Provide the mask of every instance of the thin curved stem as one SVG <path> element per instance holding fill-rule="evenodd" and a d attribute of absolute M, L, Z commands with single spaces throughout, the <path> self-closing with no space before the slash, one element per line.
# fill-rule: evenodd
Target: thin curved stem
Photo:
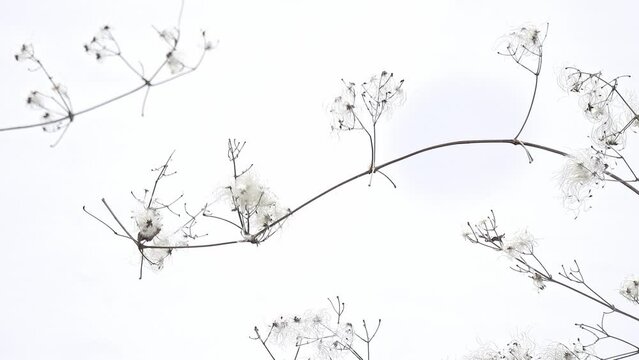
<path fill-rule="evenodd" d="M 462 140 L 443 143 L 423 148 L 407 154 L 386 162 L 374 168 L 373 173 L 386 167 L 423 153 L 442 148 L 462 145 L 483 144 L 500 144 L 523 145 L 566 157 L 573 157 L 569 153 L 543 145 L 514 139 L 477 139 L 473 140 Z M 334 185 L 314 196 L 272 223 L 269 228 L 274 226 L 282 222 L 305 207 L 322 197 L 343 186 L 359 178 L 371 173 L 371 169 L 367 169 L 344 180 Z M 220 246 L 250 241 L 240 241 L 197 245 L 195 246 L 183 246 L 165 247 L 174 249 L 189 248 L 199 248 Z M 639 190 L 613 173 L 606 172 L 606 174 L 614 179 L 638 195 L 639 195 Z M 265 228 L 255 234 L 257 238 L 269 229 Z M 147 246 L 150 248 L 157 248 L 153 246 Z"/>
<path fill-rule="evenodd" d="M 232 241 L 217 243 L 197 245 L 175 246 L 167 246 L 145 245 L 143 244 L 139 246 L 144 249 L 148 248 L 151 249 L 179 249 L 200 248 L 204 248 L 221 246 L 234 244 L 241 243 L 246 243 L 250 241 L 243 239 L 242 240 Z"/>
<path fill-rule="evenodd" d="M 198 69 L 205 57 L 206 51 L 203 52 L 196 65 L 181 73 L 170 77 L 166 79 L 153 82 L 154 79 L 166 63 L 166 59 L 164 62 L 153 75 L 147 80 L 143 78 L 144 83 L 132 89 L 110 99 L 76 112 L 72 112 L 62 117 L 50 121 L 31 124 L 0 128 L 0 132 L 26 129 L 45 126 L 62 122 L 66 120 L 74 119 L 78 116 L 97 109 L 116 101 L 129 96 L 145 88 L 149 89 L 152 87 L 159 86 L 191 73 Z M 145 95 L 144 104 L 146 101 L 146 97 Z"/>
<path fill-rule="evenodd" d="M 118 224 L 122 229 L 130 240 L 132 240 L 138 246 L 139 242 L 135 240 L 135 239 L 129 232 L 112 210 L 104 198 L 101 199 L 103 200 L 101 200 L 109 212 L 116 221 Z"/>
<path fill-rule="evenodd" d="M 133 94 L 137 92 L 148 85 L 144 84 L 115 97 L 108 100 L 95 105 L 89 107 L 83 110 L 73 113 L 74 120 L 79 114 L 80 115 L 99 108 L 118 100 Z M 54 124 L 70 119 L 71 115 L 69 115 L 53 120 L 35 124 L 24 125 L 2 128 L 0 128 L 0 132 L 26 129 Z"/>
<path fill-rule="evenodd" d="M 259 340 L 261 342 L 263 346 L 270 356 L 272 360 L 276 360 L 276 359 L 266 344 L 267 339 L 268 341 L 268 335 L 266 339 L 262 339 L 262 338 L 259 333 L 257 326 L 254 329 L 255 332 L 257 336 L 255 339 Z M 270 337 L 270 333 L 269 331 L 269 335 Z"/>
<path fill-rule="evenodd" d="M 520 145 L 522 144 L 529 147 L 535 148 L 556 154 L 563 156 L 570 156 L 568 153 L 542 145 L 513 139 L 473 139 L 471 140 L 462 140 L 443 143 L 423 148 L 384 163 L 376 167 L 376 170 L 378 170 L 419 154 L 441 148 L 460 145 L 481 144 L 505 144 Z"/>
<path fill-rule="evenodd" d="M 231 221 L 227 219 L 221 217 L 208 214 L 204 213 L 206 214 L 203 214 L 204 217 L 213 218 L 222 221 L 231 225 L 235 227 L 240 230 L 243 230 L 242 227 Z"/>
<path fill-rule="evenodd" d="M 535 81 L 533 93 L 531 101 L 524 121 L 520 129 L 514 138 L 515 139 L 517 139 L 520 135 L 524 129 L 531 114 L 532 109 L 534 105 L 536 95 L 538 87 L 539 77 L 539 76 L 538 72 L 535 76 Z"/>

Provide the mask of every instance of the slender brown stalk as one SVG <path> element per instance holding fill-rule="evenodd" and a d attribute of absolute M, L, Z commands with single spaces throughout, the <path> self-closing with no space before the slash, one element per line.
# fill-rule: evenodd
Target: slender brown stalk
<path fill-rule="evenodd" d="M 449 147 L 465 145 L 490 144 L 503 144 L 518 145 L 541 150 L 565 157 L 571 157 L 571 155 L 563 151 L 547 146 L 515 139 L 470 139 L 466 140 L 453 141 L 430 146 L 409 153 L 386 162 L 374 168 L 373 172 L 376 172 L 384 168 L 420 154 L 438 149 Z M 332 186 L 309 199 L 272 223 L 270 227 L 277 225 L 305 207 L 333 191 L 362 177 L 371 173 L 371 169 L 367 169 L 348 178 Z M 195 248 L 214 247 L 246 242 L 239 240 L 227 242 L 187 246 L 181 246 L 167 247 L 176 249 L 187 248 Z M 606 171 L 606 174 L 614 179 L 638 195 L 639 195 L 639 190 L 626 181 L 612 173 Z M 254 235 L 257 237 L 265 233 L 270 228 L 265 228 Z M 149 248 L 154 248 L 150 245 Z"/>

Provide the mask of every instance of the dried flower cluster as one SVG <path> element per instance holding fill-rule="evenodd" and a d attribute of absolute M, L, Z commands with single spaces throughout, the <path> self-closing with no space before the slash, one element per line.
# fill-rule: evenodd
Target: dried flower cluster
<path fill-rule="evenodd" d="M 339 357 L 345 352 L 347 353 L 353 342 L 353 327 L 351 323 L 333 325 L 327 311 L 321 311 L 316 313 L 308 312 L 302 316 L 296 316 L 280 317 L 271 324 L 271 335 L 269 339 L 270 343 L 277 344 L 283 347 L 296 347 L 305 346 L 305 354 L 314 359 L 334 359 Z"/>
<path fill-rule="evenodd" d="M 162 40 L 168 45 L 168 51 L 166 54 L 166 58 L 165 62 L 171 74 L 174 75 L 178 74 L 186 70 L 192 70 L 195 68 L 185 65 L 185 58 L 186 56 L 184 52 L 178 49 L 181 33 L 179 28 L 175 27 L 171 27 L 163 30 L 156 30 L 161 40 Z M 214 49 L 217 45 L 207 39 L 206 32 L 202 30 L 201 34 L 203 43 L 203 48 L 204 52 Z"/>
<path fill-rule="evenodd" d="M 118 44 L 114 37 L 110 25 L 103 25 L 89 43 L 84 44 L 84 49 L 87 54 L 94 56 L 96 60 L 101 61 L 108 57 L 122 55 Z"/>
<path fill-rule="evenodd" d="M 633 275 L 625 279 L 620 288 L 620 294 L 627 299 L 635 303 L 639 304 L 639 275 Z"/>
<path fill-rule="evenodd" d="M 363 321 L 363 334 L 357 334 L 352 323 L 342 321 L 342 316 L 344 312 L 344 304 L 337 296 L 337 303 L 329 299 L 333 311 L 338 317 L 333 321 L 328 310 L 314 311 L 307 311 L 303 316 L 281 316 L 269 325 L 267 334 L 263 337 L 258 327 L 254 328 L 255 335 L 254 340 L 259 340 L 267 351 L 272 359 L 281 358 L 275 356 L 269 345 L 276 345 L 280 348 L 283 358 L 325 360 L 333 360 L 346 357 L 363 360 L 357 349 L 356 342 L 366 346 L 367 359 L 370 359 L 370 344 L 375 337 L 381 324 L 381 320 L 379 320 L 377 327 L 374 331 L 367 327 L 366 321 Z"/>
<path fill-rule="evenodd" d="M 384 71 L 379 75 L 372 76 L 368 81 L 364 82 L 358 87 L 355 83 L 342 80 L 344 87 L 342 94 L 334 99 L 329 110 L 333 118 L 333 122 L 331 128 L 335 131 L 364 130 L 371 131 L 383 114 L 388 113 L 394 108 L 403 104 L 406 98 L 406 95 L 403 87 L 404 80 L 397 80 L 393 73 Z M 370 123 L 367 119 L 370 118 Z"/>
<path fill-rule="evenodd" d="M 53 78 L 44 67 L 41 61 L 35 55 L 34 47 L 30 44 L 23 44 L 18 52 L 14 56 L 15 60 L 21 62 L 28 62 L 32 65 L 35 65 L 35 69 L 43 72 L 49 81 L 51 86 L 50 91 L 44 91 L 34 90 L 29 93 L 26 100 L 26 104 L 30 108 L 41 112 L 40 123 L 44 131 L 49 132 L 55 132 L 62 129 L 65 129 L 72 119 L 73 109 L 71 101 L 66 86 L 54 80 Z M 57 121 L 57 119 L 66 119 L 63 121 Z"/>
<path fill-rule="evenodd" d="M 155 236 L 159 234 L 162 229 L 162 217 L 157 209 L 149 208 L 145 208 L 137 213 L 134 218 L 138 229 L 138 235 L 137 237 L 138 241 L 149 241 L 156 237 Z"/>
<path fill-rule="evenodd" d="M 376 168 L 377 140 L 377 124 L 381 117 L 390 114 L 394 108 L 404 103 L 406 95 L 403 88 L 404 80 L 397 81 L 393 73 L 382 71 L 379 76 L 375 75 L 359 86 L 352 82 L 347 82 L 342 79 L 344 87 L 342 94 L 334 99 L 329 110 L 332 117 L 332 130 L 338 132 L 344 131 L 359 130 L 363 131 L 369 139 L 370 157 L 369 170 L 370 174 L 369 187 L 371 184 L 374 173 L 379 172 L 395 187 L 394 182 L 387 175 Z"/>
<path fill-rule="evenodd" d="M 14 55 L 15 60 L 18 61 L 33 60 L 35 55 L 33 45 L 31 44 L 23 44 L 21 47 L 19 52 Z"/>
<path fill-rule="evenodd" d="M 542 31 L 540 27 L 533 25 L 524 25 L 510 32 L 502 39 L 509 54 L 520 59 L 527 56 L 540 56 L 542 52 L 542 48 L 546 33 Z"/>
<path fill-rule="evenodd" d="M 229 185 L 220 190 L 219 197 L 237 217 L 237 221 L 232 221 L 208 211 L 203 215 L 231 224 L 239 230 L 244 242 L 249 242 L 257 245 L 266 240 L 281 228 L 284 218 L 286 218 L 290 211 L 282 206 L 273 192 L 263 184 L 251 165 L 242 171 L 238 170 L 238 159 L 246 143 L 229 139 L 227 156 L 232 164 L 233 176 Z"/>
<path fill-rule="evenodd" d="M 183 247 L 188 246 L 189 236 L 185 233 L 182 225 L 175 225 L 173 230 L 168 230 L 170 227 L 163 224 L 163 218 L 158 209 L 150 208 L 145 208 L 134 214 L 134 220 L 138 231 L 137 240 L 139 243 L 145 245 L 140 249 L 144 259 L 154 270 L 161 270 L 164 266 L 165 259 L 172 255 L 174 251 L 173 247 Z M 160 248 L 149 247 L 147 246 L 156 246 Z M 190 227 L 195 224 L 189 224 Z"/>
<path fill-rule="evenodd" d="M 593 145 L 602 150 L 613 149 L 620 150 L 624 148 L 626 141 L 626 131 L 632 127 L 637 127 L 639 123 L 630 95 L 621 93 L 619 89 L 619 80 L 623 77 L 618 77 L 611 80 L 604 79 L 601 72 L 593 73 L 587 73 L 573 67 L 566 67 L 559 76 L 559 86 L 569 93 L 579 95 L 579 104 L 586 119 L 593 123 L 591 138 Z"/>
<path fill-rule="evenodd" d="M 592 190 L 603 186 L 609 171 L 618 164 L 622 164 L 623 168 L 618 170 L 626 171 L 630 182 L 639 181 L 634 170 L 621 151 L 625 148 L 628 130 L 639 125 L 638 117 L 630 95 L 621 93 L 619 89 L 619 81 L 624 75 L 607 81 L 600 72 L 588 73 L 573 67 L 565 67 L 559 77 L 559 83 L 562 88 L 569 93 L 578 95 L 583 114 L 593 125 L 590 137 L 592 144 L 591 148 L 583 151 L 569 158 L 559 177 L 561 189 L 563 193 L 566 206 L 578 216 L 580 209 L 588 209 L 587 201 L 592 197 Z M 614 179 L 624 182 L 618 178 Z"/>
<path fill-rule="evenodd" d="M 71 101 L 66 88 L 64 85 L 56 83 L 51 89 L 53 94 L 47 94 L 37 90 L 31 91 L 26 100 L 28 107 L 34 110 L 41 111 L 40 121 L 42 125 L 42 129 L 46 132 L 55 132 L 64 128 L 68 125 L 69 121 L 57 122 L 51 122 L 58 118 L 62 118 L 68 115 L 71 108 Z"/>
<path fill-rule="evenodd" d="M 255 237 L 260 233 L 267 235 L 266 231 L 277 220 L 286 214 L 288 210 L 282 207 L 279 203 L 276 197 L 269 188 L 263 185 L 254 171 L 251 169 L 239 175 L 234 179 L 233 184 L 227 187 L 226 196 L 232 211 L 237 212 L 242 234 L 245 240 L 254 241 L 260 241 L 264 240 L 266 236 L 260 236 L 260 240 Z"/>
<path fill-rule="evenodd" d="M 604 154 L 593 149 L 586 149 L 567 159 L 558 177 L 560 188 L 563 194 L 564 205 L 578 215 L 581 209 L 588 209 L 588 201 L 593 195 L 593 190 L 605 186 L 606 173 L 609 169 L 608 163 Z"/>
<path fill-rule="evenodd" d="M 505 254 L 515 264 L 511 269 L 528 275 L 536 289 L 540 291 L 547 287 L 545 283 L 550 277 L 544 267 L 537 259 L 534 254 L 534 247 L 536 243 L 535 237 L 527 230 L 517 232 L 514 236 L 509 237 L 504 233 L 499 233 L 495 215 L 491 211 L 491 215 L 474 225 L 467 223 L 468 230 L 463 232 L 464 239 L 474 244 L 480 245 Z M 531 257 L 536 263 L 528 262 Z"/>
<path fill-rule="evenodd" d="M 513 237 L 509 237 L 503 236 L 501 244 L 501 250 L 511 258 L 516 258 L 522 255 L 528 255 L 533 253 L 533 249 L 536 242 L 534 237 L 528 230 L 524 230 L 515 233 Z"/>
<path fill-rule="evenodd" d="M 536 350 L 535 345 L 531 340 L 521 335 L 518 339 L 512 340 L 502 348 L 498 348 L 492 347 L 481 349 L 470 355 L 466 356 L 466 360 L 578 360 L 590 358 L 590 354 L 587 353 L 579 341 L 572 345 L 572 349 L 565 345 L 560 343 L 553 344 L 539 351 Z"/>
<path fill-rule="evenodd" d="M 42 111 L 42 116 L 37 123 L 0 128 L 0 132 L 14 130 L 41 127 L 47 132 L 55 132 L 59 130 L 63 130 L 52 147 L 59 143 L 69 126 L 78 116 L 98 109 L 120 99 L 127 97 L 142 90 L 146 90 L 142 103 L 142 115 L 144 115 L 144 109 L 151 88 L 167 83 L 181 76 L 194 71 L 200 66 L 207 51 L 213 49 L 216 45 L 207 39 L 205 30 L 201 32 L 203 44 L 201 54 L 198 61 L 191 67 L 184 64 L 182 53 L 177 51 L 180 33 L 179 26 L 158 32 L 159 36 L 168 44 L 169 49 L 160 65 L 147 77 L 143 63 L 133 66 L 134 62 L 130 62 L 123 54 L 110 25 L 103 25 L 97 32 L 83 47 L 85 52 L 100 61 L 108 57 L 117 57 L 137 77 L 140 82 L 137 87 L 128 90 L 116 96 L 80 110 L 74 111 L 66 87 L 55 81 L 52 75 L 35 55 L 34 47 L 30 44 L 23 44 L 14 56 L 15 60 L 22 62 L 28 62 L 36 67 L 29 68 L 30 71 L 40 71 L 45 75 L 51 86 L 52 93 L 38 90 L 31 92 L 27 99 L 27 103 L 30 107 Z M 168 69 L 172 75 L 160 80 L 164 67 Z M 180 10 L 179 25 L 182 12 Z"/>
<path fill-rule="evenodd" d="M 467 360 L 533 360 L 532 354 L 535 346 L 526 338 L 522 337 L 521 339 L 515 339 L 511 341 L 503 348 L 487 347 L 476 351 L 472 354 L 466 357 Z"/>
<path fill-rule="evenodd" d="M 159 172 L 152 191 L 145 190 L 142 198 L 132 195 L 141 208 L 133 212 L 132 218 L 138 235 L 132 240 L 136 243 L 144 261 L 154 269 L 159 271 L 163 268 L 165 260 L 173 253 L 175 248 L 187 247 L 190 239 L 195 239 L 200 236 L 193 233 L 193 228 L 197 222 L 197 217 L 206 210 L 206 205 L 195 214 L 190 214 L 184 207 L 184 214 L 179 213 L 172 207 L 182 198 L 182 194 L 169 203 L 162 202 L 157 194 L 159 183 L 167 177 L 176 173 L 167 171 L 172 158 L 172 154 L 165 164 L 153 170 Z M 182 215 L 187 215 L 188 221 L 182 220 Z"/>
<path fill-rule="evenodd" d="M 548 25 L 547 23 L 543 26 L 527 25 L 521 26 L 502 37 L 499 42 L 499 46 L 498 54 L 510 57 L 518 64 L 538 77 L 541 70 L 541 63 L 543 55 L 543 44 L 547 35 Z"/>
<path fill-rule="evenodd" d="M 179 195 L 171 201 L 165 203 L 159 196 L 159 185 L 166 178 L 175 174 L 175 172 L 169 172 L 169 164 L 174 154 L 171 154 L 165 163 L 159 167 L 151 170 L 158 174 L 151 190 L 144 189 L 143 196 L 137 196 L 132 190 L 131 194 L 136 202 L 136 209 L 132 211 L 131 219 L 134 231 L 129 231 L 129 227 L 124 224 L 103 198 L 102 202 L 117 224 L 115 228 L 83 207 L 84 211 L 118 236 L 130 240 L 136 247 L 140 254 L 140 280 L 142 276 L 143 265 L 146 264 L 155 270 L 160 270 L 164 267 L 165 261 L 176 249 L 189 247 L 189 241 L 208 235 L 206 234 L 198 234 L 194 230 L 200 219 L 207 210 L 208 203 L 195 212 L 190 212 L 185 202 L 183 212 L 175 208 L 177 203 L 182 199 L 184 195 Z M 122 232 L 115 229 L 119 227 Z"/>

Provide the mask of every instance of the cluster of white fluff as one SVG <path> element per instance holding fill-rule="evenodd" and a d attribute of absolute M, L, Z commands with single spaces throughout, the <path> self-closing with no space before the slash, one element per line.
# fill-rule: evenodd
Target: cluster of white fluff
<path fill-rule="evenodd" d="M 179 231 L 168 231 L 165 226 L 163 217 L 158 209 L 150 208 L 144 208 L 134 214 L 133 218 L 137 229 L 137 241 L 148 246 L 162 246 L 171 247 L 188 245 L 184 237 L 179 235 Z M 171 255 L 173 251 L 171 248 L 144 248 L 143 252 L 146 262 L 153 268 L 159 270 L 163 268 L 165 259 Z"/>
<path fill-rule="evenodd" d="M 171 74 L 176 74 L 181 72 L 185 69 L 185 65 L 182 59 L 184 55 L 180 52 L 176 50 L 172 51 L 167 54 L 167 65 Z"/>
<path fill-rule="evenodd" d="M 344 130 L 351 130 L 362 126 L 357 121 L 357 115 L 355 112 L 355 105 L 357 96 L 355 88 L 355 84 L 351 82 L 352 83 L 344 83 L 344 88 L 341 95 L 336 97 L 331 104 L 329 111 L 331 113 L 333 120 L 332 129 L 337 131 Z"/>
<path fill-rule="evenodd" d="M 604 186 L 605 173 L 609 167 L 602 154 L 591 149 L 586 149 L 567 159 L 565 164 L 559 175 L 559 183 L 564 199 L 564 203 L 567 208 L 573 210 L 577 214 L 582 209 L 587 209 L 588 200 L 592 197 L 592 193 L 594 189 Z"/>
<path fill-rule="evenodd" d="M 600 149 L 614 148 L 622 150 L 626 142 L 626 130 L 631 127 L 637 127 L 639 123 L 632 107 L 633 101 L 631 94 L 623 94 L 623 98 L 618 92 L 617 78 L 611 82 L 604 81 L 600 72 L 591 74 L 583 72 L 575 68 L 567 67 L 559 75 L 559 84 L 561 88 L 570 93 L 579 95 L 579 104 L 585 118 L 592 122 L 593 126 L 591 134 L 591 139 L 594 145 Z"/>
<path fill-rule="evenodd" d="M 537 55 L 541 53 L 541 48 L 543 44 L 543 37 L 544 35 L 539 27 L 532 25 L 525 25 L 509 33 L 506 38 L 506 47 L 510 52 L 512 54 L 518 54 L 522 53 L 524 56 L 528 54 L 533 55 Z"/>
<path fill-rule="evenodd" d="M 340 96 L 336 97 L 330 106 L 329 112 L 331 113 L 333 120 L 331 127 L 335 131 L 344 131 L 362 129 L 370 130 L 366 127 L 373 125 L 385 114 L 390 114 L 392 110 L 404 103 L 406 98 L 406 94 L 403 85 L 404 80 L 397 80 L 393 73 L 384 71 L 379 75 L 375 75 L 358 87 L 354 82 L 343 82 L 344 87 Z"/>
<path fill-rule="evenodd" d="M 84 45 L 85 52 L 95 57 L 96 60 L 101 61 L 110 56 L 116 56 L 120 54 L 119 49 L 109 25 L 103 25 L 88 43 Z"/>
<path fill-rule="evenodd" d="M 238 211 L 243 219 L 243 235 L 249 237 L 258 232 L 268 227 L 277 220 L 286 214 L 287 210 L 280 206 L 277 198 L 268 187 L 261 184 L 259 179 L 253 170 L 249 170 L 236 178 L 226 193 L 233 210 Z"/>
<path fill-rule="evenodd" d="M 621 295 L 629 300 L 639 304 L 639 275 L 632 275 L 625 279 L 621 286 L 619 290 Z"/>
<path fill-rule="evenodd" d="M 406 94 L 403 85 L 404 80 L 397 80 L 393 73 L 382 71 L 380 75 L 373 76 L 366 82 L 362 84 L 364 104 L 370 115 L 376 120 L 384 113 L 390 113 L 395 107 L 403 104 L 406 99 Z"/>
<path fill-rule="evenodd" d="M 65 108 L 64 105 L 70 106 L 71 102 L 67 92 L 66 87 L 60 84 L 56 84 L 51 88 L 55 95 L 50 95 L 37 91 L 31 91 L 26 100 L 27 105 L 32 109 L 42 111 L 42 115 L 39 120 L 42 124 L 42 129 L 47 132 L 55 132 L 65 127 L 68 123 L 68 121 L 60 121 L 53 123 L 49 123 L 50 121 L 68 116 L 70 109 Z M 56 98 L 64 99 L 64 104 L 59 101 Z"/>
<path fill-rule="evenodd" d="M 33 45 L 31 44 L 23 44 L 20 48 L 19 52 L 14 55 L 15 60 L 18 61 L 33 60 L 35 55 Z"/>
<path fill-rule="evenodd" d="M 159 234 L 162 229 L 162 217 L 158 210 L 150 208 L 145 208 L 137 213 L 135 216 L 135 220 L 138 230 L 138 241 L 148 241 L 152 240 L 155 236 Z"/>
<path fill-rule="evenodd" d="M 511 258 L 516 258 L 521 255 L 525 255 L 533 253 L 533 248 L 536 242 L 534 237 L 528 230 L 524 230 L 518 232 L 513 235 L 515 236 L 505 237 L 502 239 L 501 250 Z"/>
<path fill-rule="evenodd" d="M 284 347 L 303 347 L 304 354 L 304 358 L 319 359 L 335 359 L 348 352 L 352 345 L 355 336 L 352 324 L 348 323 L 338 324 L 332 324 L 330 315 L 327 311 L 323 310 L 318 312 L 307 312 L 301 316 L 283 316 L 271 323 L 271 331 L 268 342 Z"/>
<path fill-rule="evenodd" d="M 90 54 L 95 55 L 97 60 L 101 60 L 106 57 L 111 56 L 117 55 L 119 53 L 110 25 L 106 25 L 101 27 L 91 40 L 91 41 L 84 45 L 85 51 Z"/>
<path fill-rule="evenodd" d="M 500 39 L 498 46 L 500 54 L 511 56 L 517 62 L 525 66 L 532 65 L 539 61 L 542 55 L 542 49 L 546 34 L 548 23 L 543 27 L 529 24 L 517 28 L 507 34 Z M 529 58 L 532 59 L 529 65 L 527 62 Z"/>
<path fill-rule="evenodd" d="M 500 349 L 489 347 L 481 349 L 466 357 L 467 360 L 580 360 L 589 358 L 590 354 L 586 352 L 584 347 L 578 342 L 573 345 L 572 349 L 565 345 L 560 343 L 556 343 L 537 351 L 535 344 L 526 337 L 522 336 L 519 338 L 511 341 L 504 347 Z"/>
<path fill-rule="evenodd" d="M 522 338 L 515 339 L 509 342 L 505 347 L 501 348 L 494 346 L 485 347 L 476 351 L 472 355 L 466 356 L 466 360 L 533 360 L 532 354 L 534 349 L 534 345 L 527 337 L 520 337 Z"/>
<path fill-rule="evenodd" d="M 40 121 L 42 124 L 42 129 L 47 132 L 54 132 L 66 127 L 70 120 L 49 123 L 52 121 L 69 116 L 72 112 L 71 100 L 68 94 L 66 87 L 60 83 L 56 82 L 51 78 L 48 79 L 52 82 L 51 93 L 34 90 L 30 92 L 26 99 L 26 103 L 29 108 L 43 112 Z M 34 63 L 37 69 L 43 69 L 42 64 L 35 56 L 34 47 L 30 44 L 23 44 L 18 52 L 14 56 L 17 61 L 30 61 Z"/>

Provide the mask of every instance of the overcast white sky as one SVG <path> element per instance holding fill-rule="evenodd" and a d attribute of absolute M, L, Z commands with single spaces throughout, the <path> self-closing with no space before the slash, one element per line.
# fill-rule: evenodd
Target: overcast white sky
<path fill-rule="evenodd" d="M 1 174 L 0 199 L 3 256 L 0 262 L 0 359 L 267 359 L 264 349 L 248 338 L 254 325 L 267 325 L 275 316 L 326 307 L 328 296 L 340 295 L 347 303 L 346 318 L 355 323 L 384 319 L 372 349 L 375 359 L 440 359 L 461 357 L 487 341 L 506 342 L 514 334 L 525 331 L 541 345 L 585 335 L 571 324 L 598 321 L 602 309 L 553 286 L 539 294 L 527 278 L 508 270 L 508 260 L 464 242 L 460 235 L 466 221 L 477 221 L 494 209 L 505 232 L 527 228 L 539 238 L 538 252 L 554 270 L 578 258 L 590 282 L 615 303 L 630 307 L 617 293 L 618 284 L 630 273 L 637 273 L 636 198 L 618 184 L 609 184 L 577 220 L 563 208 L 556 175 L 564 160 L 556 156 L 533 151 L 535 162 L 529 165 L 522 149 L 505 145 L 467 146 L 428 153 L 386 169 L 399 189 L 377 177 L 369 189 L 366 179 L 349 184 L 301 211 L 288 222 L 283 232 L 258 248 L 247 245 L 176 252 L 161 272 L 146 271 L 143 281 L 137 280 L 137 250 L 82 212 L 82 205 L 108 219 L 100 200 L 103 196 L 128 223 L 134 204 L 129 193 L 153 186 L 151 170 L 176 149 L 173 165 L 179 172 L 162 189 L 167 196 L 183 193 L 193 207 L 213 199 L 216 189 L 227 184 L 231 173 L 225 150 L 227 137 L 247 140 L 244 156 L 286 206 L 295 207 L 318 192 L 367 167 L 367 140 L 357 134 L 331 135 L 327 106 L 340 91 L 340 77 L 358 83 L 385 69 L 406 80 L 407 102 L 379 129 L 379 160 L 384 161 L 425 146 L 459 139 L 513 137 L 524 118 L 534 79 L 510 60 L 496 55 L 497 38 L 523 23 L 550 23 L 537 103 L 522 139 L 571 151 L 589 146 L 589 124 L 582 116 L 575 100 L 559 91 L 555 74 L 564 64 L 612 75 L 639 74 L 637 7 L 632 1 L 392 1 L 217 1 L 187 0 L 182 21 L 186 55 L 197 55 L 195 41 L 201 28 L 220 43 L 196 73 L 151 91 L 145 117 L 140 117 L 141 93 L 78 118 L 57 148 L 48 147 L 56 138 L 37 129 L 0 133 Z M 174 26 L 180 1 L 31 1 L 0 2 L 0 69 L 2 108 L 1 127 L 32 123 L 40 116 L 24 105 L 30 90 L 49 88 L 46 79 L 11 58 L 23 42 L 31 43 L 54 77 L 66 85 L 77 110 L 136 86 L 137 79 L 115 60 L 97 63 L 81 49 L 102 24 L 109 24 L 127 56 L 153 67 L 165 52 L 153 29 Z M 612 322 L 618 331 L 636 335 L 638 328 Z M 639 89 L 639 83 L 633 78 L 622 83 L 628 90 Z M 228 240 L 211 230 L 210 240 Z M 637 150 L 630 138 L 627 155 Z"/>

